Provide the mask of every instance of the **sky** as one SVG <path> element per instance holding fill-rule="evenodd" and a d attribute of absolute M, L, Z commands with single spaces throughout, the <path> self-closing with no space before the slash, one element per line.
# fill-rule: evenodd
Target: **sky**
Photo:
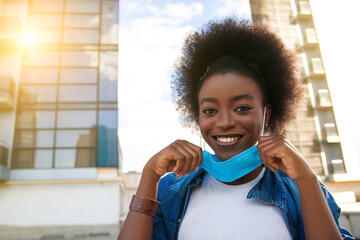
<path fill-rule="evenodd" d="M 199 133 L 183 127 L 179 121 L 179 116 L 172 101 L 170 84 L 173 65 L 180 53 L 184 38 L 187 32 L 197 30 L 207 21 L 231 15 L 236 15 L 244 18 L 251 19 L 250 7 L 247 0 L 221 0 L 183 1 L 121 0 L 120 5 L 119 58 L 119 138 L 122 155 L 122 172 L 141 171 L 146 162 L 156 153 L 177 139 L 184 139 L 198 145 L 201 143 Z"/>

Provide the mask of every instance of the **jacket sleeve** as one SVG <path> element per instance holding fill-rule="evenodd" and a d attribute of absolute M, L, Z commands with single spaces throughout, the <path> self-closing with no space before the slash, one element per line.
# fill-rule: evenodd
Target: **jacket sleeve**
<path fill-rule="evenodd" d="M 355 240 L 355 239 L 348 230 L 339 226 L 339 219 L 341 211 L 340 207 L 337 205 L 333 197 L 324 185 L 320 182 L 321 187 L 327 202 L 329 207 L 331 211 L 338 228 L 341 234 L 342 238 L 342 239 L 347 240 Z"/>
<path fill-rule="evenodd" d="M 163 212 L 162 205 L 160 205 L 160 207 L 156 217 L 154 217 L 153 224 L 153 240 L 167 240 L 167 233 L 165 223 L 163 217 Z M 161 202 L 163 201 L 163 197 L 167 188 L 168 184 L 168 180 L 166 177 L 162 177 L 160 181 L 158 187 L 157 199 L 160 203 Z"/>

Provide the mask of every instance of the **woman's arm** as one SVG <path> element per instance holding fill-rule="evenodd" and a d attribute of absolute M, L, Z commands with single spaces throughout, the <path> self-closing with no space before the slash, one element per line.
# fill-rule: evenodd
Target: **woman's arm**
<path fill-rule="evenodd" d="M 297 183 L 300 195 L 301 209 L 305 232 L 306 240 L 321 240 L 342 239 L 342 238 L 336 224 L 322 191 L 319 183 L 315 174 L 297 149 L 283 136 L 265 136 L 259 138 L 258 149 L 265 166 L 269 167 L 272 171 L 279 170 L 285 173 Z"/>
<path fill-rule="evenodd" d="M 144 167 L 138 189 L 136 194 L 142 196 L 155 200 L 157 196 L 157 188 L 160 178 L 167 172 L 174 172 L 179 177 L 186 175 L 197 169 L 202 161 L 202 152 L 201 148 L 186 141 L 181 140 L 177 140 L 162 150 L 151 158 Z M 153 217 L 145 214 L 130 210 L 128 214 L 118 238 L 118 240 L 125 240 L 134 239 L 139 240 L 152 239 L 153 221 Z"/>

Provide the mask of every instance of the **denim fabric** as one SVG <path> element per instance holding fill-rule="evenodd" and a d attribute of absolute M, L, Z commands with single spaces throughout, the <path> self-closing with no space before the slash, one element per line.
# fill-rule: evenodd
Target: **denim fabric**
<path fill-rule="evenodd" d="M 158 200 L 162 203 L 156 218 L 154 216 L 153 239 L 160 240 L 173 240 L 177 239 L 180 223 L 184 216 L 191 194 L 192 187 L 202 184 L 204 174 L 204 170 L 200 167 L 199 170 L 179 179 L 173 174 L 169 174 L 162 178 L 158 187 Z M 278 209 L 284 213 L 286 224 L 293 239 L 305 239 L 304 227 L 301 214 L 299 192 L 296 183 L 285 174 L 280 171 L 273 172 L 266 168 L 264 175 L 260 181 L 252 188 L 248 194 L 247 198 L 254 198 L 268 204 L 274 204 Z M 320 183 L 324 194 L 343 239 L 354 239 L 348 231 L 340 227 L 338 221 L 340 214 L 340 209 L 335 202 L 333 198 L 324 185 Z"/>

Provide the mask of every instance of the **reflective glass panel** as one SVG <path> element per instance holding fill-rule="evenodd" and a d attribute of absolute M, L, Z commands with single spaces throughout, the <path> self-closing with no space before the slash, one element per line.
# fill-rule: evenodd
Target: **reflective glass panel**
<path fill-rule="evenodd" d="M 101 43 L 104 44 L 117 44 L 118 42 L 118 30 L 119 26 L 118 25 L 119 21 L 118 12 L 118 2 L 112 1 L 103 1 L 102 10 L 102 17 L 101 38 Z"/>
<path fill-rule="evenodd" d="M 22 68 L 21 70 L 21 74 L 20 81 L 23 83 L 56 83 L 57 81 L 58 74 L 58 70 L 54 68 L 55 69 L 42 69 L 26 68 Z"/>
<path fill-rule="evenodd" d="M 27 22 L 29 27 L 61 27 L 62 21 L 62 15 L 60 14 L 34 14 L 34 13 L 28 15 Z"/>
<path fill-rule="evenodd" d="M 84 29 L 86 30 L 72 29 L 65 29 L 64 31 L 64 35 L 63 39 L 64 43 L 69 44 L 97 44 L 99 39 L 98 33 L 100 32 L 97 30 L 92 30 Z"/>
<path fill-rule="evenodd" d="M 21 86 L 19 94 L 20 94 L 20 102 L 55 102 L 56 100 L 56 86 Z"/>
<path fill-rule="evenodd" d="M 15 133 L 14 146 L 17 148 L 28 148 L 32 147 L 41 148 L 52 147 L 53 145 L 54 137 L 54 133 L 53 131 L 41 130 L 17 130 Z"/>
<path fill-rule="evenodd" d="M 46 66 L 50 67 L 54 66 L 58 66 L 59 62 L 59 52 L 53 51 L 27 51 L 24 55 L 23 60 L 22 62 L 23 66 Z"/>
<path fill-rule="evenodd" d="M 95 151 L 92 149 L 59 149 L 55 151 L 55 168 L 65 168 L 84 167 L 95 167 Z"/>
<path fill-rule="evenodd" d="M 97 69 L 92 68 L 94 69 L 81 68 L 77 69 L 69 68 L 70 69 L 63 68 L 62 70 L 61 68 L 60 82 L 63 83 L 97 83 Z"/>
<path fill-rule="evenodd" d="M 58 111 L 57 126 L 59 128 L 91 128 L 96 126 L 96 111 L 86 110 L 60 110 L 62 111 Z"/>
<path fill-rule="evenodd" d="M 59 95 L 59 101 L 64 102 L 92 102 L 96 101 L 97 93 L 97 87 L 95 86 L 60 86 Z"/>
<path fill-rule="evenodd" d="M 18 111 L 17 117 L 16 120 L 16 128 L 32 128 L 30 129 L 37 128 L 54 128 L 55 124 L 55 111 L 28 111 L 24 110 L 22 111 Z"/>
<path fill-rule="evenodd" d="M 70 12 L 89 13 L 98 13 L 99 11 L 100 3 L 99 5 L 99 0 L 67 0 L 66 3 L 66 12 Z"/>
<path fill-rule="evenodd" d="M 53 158 L 53 150 L 35 150 L 34 160 L 34 168 L 52 168 Z"/>
<path fill-rule="evenodd" d="M 118 58 L 117 52 L 101 52 L 100 57 L 100 72 L 99 97 L 99 101 L 117 101 L 117 77 L 118 79 L 117 70 L 117 63 L 118 61 L 117 56 Z"/>
<path fill-rule="evenodd" d="M 59 29 L 28 29 L 26 33 L 26 35 L 27 43 L 31 45 L 32 44 L 53 44 L 60 43 L 61 35 L 61 30 Z"/>
<path fill-rule="evenodd" d="M 62 57 L 62 66 L 68 66 L 93 67 L 97 67 L 98 63 L 98 52 L 92 51 L 94 52 L 78 52 L 74 51 L 72 52 L 68 52 L 64 51 Z"/>
<path fill-rule="evenodd" d="M 24 169 L 33 168 L 34 166 L 34 159 L 35 151 L 33 150 L 18 150 L 14 149 L 12 157 L 11 166 L 12 169 Z"/>
<path fill-rule="evenodd" d="M 87 130 L 58 130 L 56 134 L 56 147 L 95 147 L 95 143 L 96 133 L 94 129 L 91 129 Z"/>
<path fill-rule="evenodd" d="M 76 155 L 76 149 L 57 149 L 59 150 L 55 150 L 55 168 L 73 168 L 75 167 Z"/>
<path fill-rule="evenodd" d="M 46 12 L 62 12 L 63 10 L 63 0 L 50 0 L 52 1 L 46 0 L 31 0 L 29 4 L 29 10 L 33 11 Z"/>
<path fill-rule="evenodd" d="M 98 167 L 114 167 L 118 166 L 118 138 L 117 134 L 118 118 L 118 111 L 108 110 L 99 111 L 99 115 L 98 138 Z"/>
<path fill-rule="evenodd" d="M 93 28 L 98 28 L 99 26 L 99 15 L 80 15 L 72 14 L 68 14 L 66 15 L 65 16 L 65 21 L 64 23 L 65 27 Z"/>

